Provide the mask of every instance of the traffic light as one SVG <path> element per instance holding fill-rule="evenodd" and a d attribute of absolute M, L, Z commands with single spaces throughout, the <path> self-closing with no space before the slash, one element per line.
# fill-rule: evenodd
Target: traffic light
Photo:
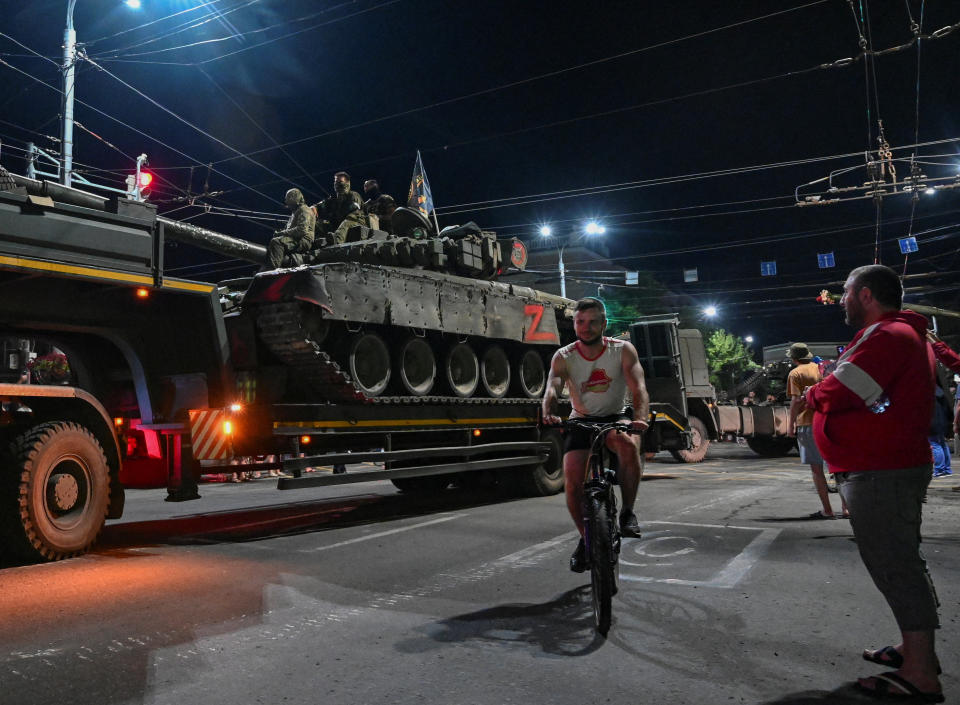
<path fill-rule="evenodd" d="M 145 171 L 140 171 L 139 174 L 131 174 L 126 177 L 127 196 L 136 200 L 141 200 L 146 191 L 150 188 L 154 177 L 152 173 Z"/>

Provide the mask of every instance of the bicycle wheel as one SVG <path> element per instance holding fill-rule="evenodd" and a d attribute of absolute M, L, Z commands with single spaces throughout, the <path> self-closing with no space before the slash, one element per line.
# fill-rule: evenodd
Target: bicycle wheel
<path fill-rule="evenodd" d="M 587 499 L 589 530 L 589 544 L 591 572 L 592 601 L 596 630 L 605 637 L 608 632 L 612 617 L 612 598 L 616 591 L 616 577 L 617 559 L 614 548 L 614 534 L 615 528 L 608 509 L 606 493 L 601 490 L 590 494 Z"/>

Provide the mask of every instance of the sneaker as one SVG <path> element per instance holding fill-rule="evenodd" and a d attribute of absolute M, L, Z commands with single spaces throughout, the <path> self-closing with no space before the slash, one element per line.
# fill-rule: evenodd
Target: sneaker
<path fill-rule="evenodd" d="M 588 566 L 584 539 L 581 537 L 575 550 L 570 559 L 570 570 L 577 573 L 581 573 L 585 572 Z"/>
<path fill-rule="evenodd" d="M 620 515 L 620 528 L 622 536 L 633 538 L 641 538 L 641 534 L 640 529 L 636 515 L 632 512 L 628 512 Z"/>

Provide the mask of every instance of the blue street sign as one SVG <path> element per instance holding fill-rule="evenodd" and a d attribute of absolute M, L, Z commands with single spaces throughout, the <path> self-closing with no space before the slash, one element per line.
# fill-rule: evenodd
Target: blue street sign
<path fill-rule="evenodd" d="M 900 238 L 898 241 L 901 253 L 906 254 L 918 251 L 918 245 L 915 237 Z"/>
<path fill-rule="evenodd" d="M 761 261 L 761 276 L 774 276 L 777 272 L 776 261 Z"/>
<path fill-rule="evenodd" d="M 834 252 L 830 252 L 828 253 L 818 253 L 817 257 L 818 261 L 818 267 L 822 269 L 828 268 L 832 268 L 836 266 L 835 261 Z"/>

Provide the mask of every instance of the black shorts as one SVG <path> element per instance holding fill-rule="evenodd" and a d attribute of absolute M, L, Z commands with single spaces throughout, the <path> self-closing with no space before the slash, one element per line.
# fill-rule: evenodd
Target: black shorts
<path fill-rule="evenodd" d="M 563 452 L 566 453 L 573 450 L 590 450 L 593 434 L 592 430 L 585 429 L 578 427 L 573 427 L 563 430 Z M 632 419 L 632 410 L 628 408 L 623 413 L 604 416 L 595 416 L 577 417 L 585 421 L 604 423 L 611 423 L 623 420 L 628 421 Z"/>

